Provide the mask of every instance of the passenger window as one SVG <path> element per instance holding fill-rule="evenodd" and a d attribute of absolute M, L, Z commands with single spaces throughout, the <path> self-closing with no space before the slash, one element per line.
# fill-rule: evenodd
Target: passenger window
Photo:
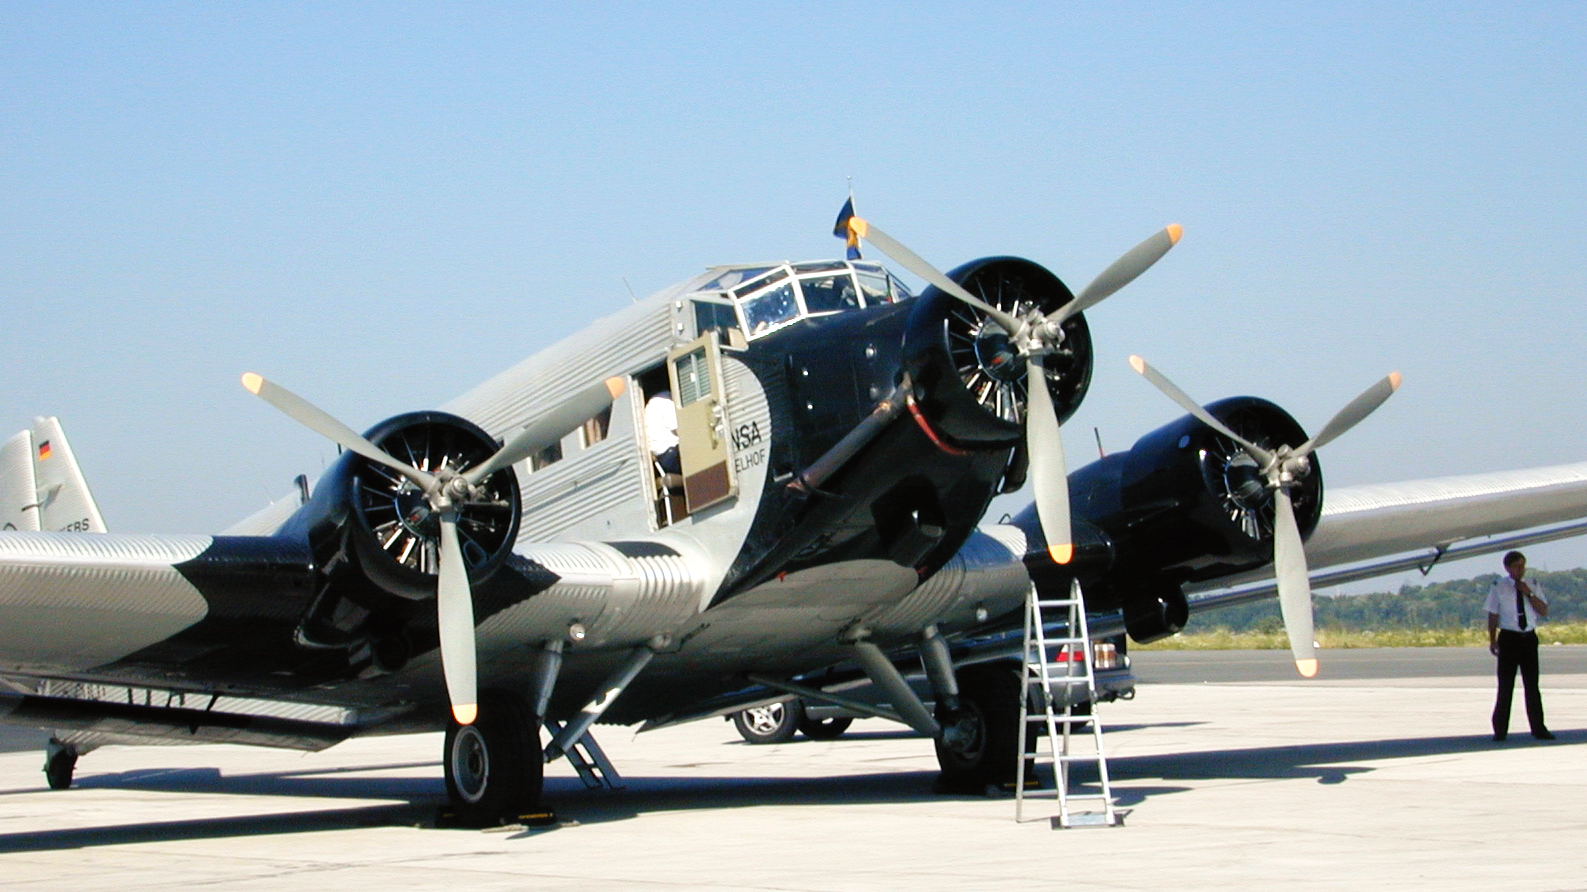
<path fill-rule="evenodd" d="M 607 438 L 612 409 L 609 404 L 603 411 L 586 421 L 580 428 L 581 448 L 587 448 Z"/>
<path fill-rule="evenodd" d="M 530 463 L 531 471 L 538 471 L 561 460 L 563 456 L 561 441 L 559 441 L 530 456 Z"/>

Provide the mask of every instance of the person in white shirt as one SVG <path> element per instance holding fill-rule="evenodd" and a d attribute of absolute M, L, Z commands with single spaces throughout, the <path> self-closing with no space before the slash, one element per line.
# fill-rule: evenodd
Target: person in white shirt
<path fill-rule="evenodd" d="M 682 474 L 678 451 L 677 416 L 672 394 L 668 391 L 659 391 L 646 402 L 644 412 L 645 430 L 648 449 L 664 472 L 674 474 Z"/>
<path fill-rule="evenodd" d="M 1497 579 L 1491 588 L 1485 604 L 1490 652 L 1497 657 L 1498 692 L 1492 716 L 1493 740 L 1502 742 L 1507 736 L 1516 669 L 1520 670 L 1524 687 L 1524 697 L 1529 725 L 1533 738 L 1552 741 L 1556 737 L 1546 728 L 1539 684 L 1539 665 L 1537 623 L 1548 616 L 1548 603 L 1537 580 L 1524 578 L 1527 561 L 1522 553 L 1512 550 L 1502 558 L 1506 574 Z"/>

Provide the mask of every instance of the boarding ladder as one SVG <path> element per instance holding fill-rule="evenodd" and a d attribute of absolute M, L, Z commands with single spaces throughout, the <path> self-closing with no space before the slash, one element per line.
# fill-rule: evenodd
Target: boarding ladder
<path fill-rule="evenodd" d="M 1118 826 L 1122 816 L 1114 810 L 1100 722 L 1095 715 L 1096 689 L 1092 650 L 1079 581 L 1073 580 L 1067 598 L 1042 599 L 1033 585 L 1028 594 L 1025 615 L 1022 695 L 1020 699 L 1021 756 L 1016 776 L 1016 821 L 1023 821 L 1024 799 L 1050 795 L 1056 798 L 1059 814 L 1050 818 L 1054 829 L 1087 826 Z M 1076 763 L 1093 763 L 1096 771 L 1100 792 L 1077 792 L 1071 784 L 1069 767 Z M 1034 782 L 1036 772 L 1044 760 L 1052 763 L 1054 779 L 1053 790 L 1027 789 L 1027 776 Z M 1043 616 L 1046 609 L 1066 611 L 1063 637 L 1048 637 Z M 1045 725 L 1046 746 L 1044 751 L 1040 733 L 1032 736 L 1027 729 L 1038 722 Z M 1078 802 L 1096 804 L 1099 808 L 1077 811 L 1072 806 Z M 1089 729 L 1090 747 L 1080 741 L 1087 735 L 1080 725 Z M 1077 701 L 1084 701 L 1086 712 L 1076 712 Z M 1039 705 L 1040 713 L 1031 714 L 1032 705 Z M 1049 655 L 1061 656 L 1055 663 Z M 1055 685 L 1061 693 L 1054 697 Z"/>
<path fill-rule="evenodd" d="M 622 785 L 621 777 L 597 743 L 592 734 L 587 731 L 566 750 L 561 753 L 567 757 L 587 789 L 596 789 L 604 786 L 609 789 L 619 789 Z M 543 724 L 553 741 L 562 732 L 562 724 L 546 719 Z"/>

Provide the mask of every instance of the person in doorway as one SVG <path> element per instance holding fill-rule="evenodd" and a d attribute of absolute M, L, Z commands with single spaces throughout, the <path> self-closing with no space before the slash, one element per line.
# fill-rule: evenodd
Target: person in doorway
<path fill-rule="evenodd" d="M 1497 659 L 1497 697 L 1492 715 L 1493 740 L 1502 742 L 1507 736 L 1516 669 L 1521 670 L 1526 710 L 1532 736 L 1542 741 L 1556 738 L 1546 727 L 1539 683 L 1539 662 L 1537 624 L 1549 614 L 1548 602 L 1537 580 L 1525 578 L 1526 560 L 1522 553 L 1513 550 L 1503 557 L 1504 574 L 1495 581 L 1486 599 L 1489 650 Z"/>
<path fill-rule="evenodd" d="M 656 393 L 647 400 L 644 411 L 647 445 L 654 459 L 663 472 L 671 474 L 681 474 L 681 466 L 678 453 L 679 440 L 677 430 L 677 416 L 672 394 L 664 390 Z"/>

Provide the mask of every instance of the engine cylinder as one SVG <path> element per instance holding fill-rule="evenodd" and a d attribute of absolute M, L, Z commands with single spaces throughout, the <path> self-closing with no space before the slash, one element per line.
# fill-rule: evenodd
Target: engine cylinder
<path fill-rule="evenodd" d="M 904 364 L 914 384 L 914 397 L 934 425 L 955 443 L 974 448 L 1012 446 L 1021 440 L 1027 399 L 1027 363 L 1002 327 L 982 312 L 931 286 L 921 295 L 909 319 L 904 342 Z M 974 295 L 1019 319 L 1033 308 L 1048 314 L 1074 299 L 1071 291 L 1053 274 L 1034 262 L 1014 257 L 994 257 L 973 261 L 949 272 L 947 276 Z M 1088 327 L 1081 314 L 1064 321 L 1060 348 L 1044 358 L 1047 386 L 1061 421 L 1073 415 L 1088 391 L 1092 370 L 1092 347 Z"/>
<path fill-rule="evenodd" d="M 345 585 L 346 595 L 363 602 L 394 596 L 411 601 L 434 597 L 439 563 L 440 520 L 422 489 L 397 472 L 354 453 L 345 453 L 319 481 L 305 516 L 307 535 L 320 567 L 339 575 L 361 577 L 368 585 Z M 431 475 L 478 465 L 498 449 L 496 441 L 471 421 L 445 413 L 428 411 L 399 415 L 374 426 L 364 437 L 391 455 Z M 477 583 L 489 577 L 510 556 L 520 521 L 519 488 L 511 467 L 498 470 L 480 483 L 475 496 L 458 507 L 457 529 L 470 579 Z"/>

